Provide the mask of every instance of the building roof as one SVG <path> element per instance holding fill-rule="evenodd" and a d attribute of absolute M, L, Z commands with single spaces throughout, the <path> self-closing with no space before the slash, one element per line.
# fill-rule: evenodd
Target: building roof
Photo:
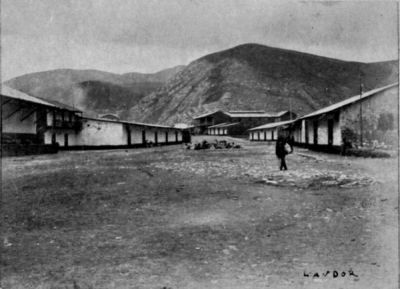
<path fill-rule="evenodd" d="M 226 113 L 221 110 L 214 110 L 216 111 L 205 113 L 203 114 L 195 117 L 192 119 L 197 119 L 209 116 L 210 115 L 212 115 L 218 112 L 220 112 L 227 115 Z"/>
<path fill-rule="evenodd" d="M 241 123 L 237 122 L 235 123 L 222 123 L 215 125 L 207 127 L 209 128 L 223 128 L 233 126 L 240 124 Z"/>
<path fill-rule="evenodd" d="M 38 97 L 32 96 L 21 91 L 17 90 L 5 85 L 1 85 L 1 94 L 8 97 L 25 101 L 50 107 L 65 109 L 71 111 L 78 112 L 82 112 L 80 111 L 75 108 L 57 101 L 49 100 Z"/>
<path fill-rule="evenodd" d="M 63 103 L 61 103 L 57 101 L 51 100 L 47 100 L 40 98 L 38 99 L 42 99 L 42 100 L 50 103 L 57 107 L 57 108 L 71 111 L 76 112 L 82 112 L 82 111 L 77 109 L 77 108 L 67 105 Z"/>
<path fill-rule="evenodd" d="M 120 118 L 117 114 L 107 113 L 108 114 L 103 114 L 98 116 L 98 118 L 106 119 L 119 120 L 120 120 Z"/>
<path fill-rule="evenodd" d="M 250 117 L 271 117 L 271 118 L 275 117 L 279 117 L 288 112 L 289 111 L 285 111 L 275 112 L 277 113 L 255 111 L 249 112 L 233 112 L 229 111 L 229 112 L 225 113 L 231 117 L 252 118 Z"/>
<path fill-rule="evenodd" d="M 177 123 L 172 127 L 180 129 L 187 129 L 194 128 L 195 126 L 184 123 Z"/>
<path fill-rule="evenodd" d="M 289 121 L 274 122 L 266 124 L 253 128 L 249 129 L 249 131 L 259 130 L 273 128 L 279 127 L 283 126 L 288 125 L 295 122 L 295 120 L 287 120 Z"/>
<path fill-rule="evenodd" d="M 371 96 L 375 94 L 391 88 L 399 86 L 398 85 L 398 83 L 394 83 L 386 86 L 368 91 L 362 94 L 362 96 L 358 95 L 349 98 L 329 106 L 323 108 L 298 118 L 299 120 L 302 119 L 311 117 L 319 115 L 333 111 L 348 105 L 354 103 Z"/>
<path fill-rule="evenodd" d="M 244 118 L 261 117 L 271 117 L 271 118 L 275 117 L 279 117 L 290 111 L 271 112 L 259 111 L 230 111 L 226 112 L 221 110 L 217 110 L 212 112 L 207 113 L 194 117 L 194 119 L 197 119 L 209 116 L 214 114 L 218 112 L 222 113 L 230 117 Z"/>
<path fill-rule="evenodd" d="M 5 85 L 1 85 L 1 95 L 6 96 L 10 98 L 16 99 L 24 101 L 38 104 L 51 107 L 55 107 L 57 106 L 49 102 L 33 96 L 29 95 L 18 90 L 17 90 Z"/>
<path fill-rule="evenodd" d="M 244 110 L 240 111 L 230 111 L 228 112 L 232 114 L 241 113 L 264 113 L 266 112 L 262 110 L 258 111 L 249 110 L 251 111 L 249 111 Z"/>
<path fill-rule="evenodd" d="M 173 126 L 169 126 L 154 124 L 142 123 L 138 122 L 126 121 L 116 120 L 100 118 L 88 117 L 84 117 L 81 119 L 85 119 L 98 121 L 116 123 L 129 124 L 131 125 L 142 126 L 159 128 L 163 128 L 180 130 L 182 129 L 171 127 Z"/>

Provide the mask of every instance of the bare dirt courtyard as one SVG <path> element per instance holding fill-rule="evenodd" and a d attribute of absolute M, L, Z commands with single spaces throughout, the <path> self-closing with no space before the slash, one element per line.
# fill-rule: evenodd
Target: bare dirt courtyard
<path fill-rule="evenodd" d="M 324 154 L 296 148 L 287 160 L 289 171 L 279 172 L 273 145 L 233 139 L 242 145 L 242 149 L 192 151 L 179 146 L 121 150 L 62 152 L 58 154 L 9 158 L 2 159 L 2 219 L 1 270 L 2 288 L 159 288 L 361 288 L 398 288 L 398 158 L 382 159 L 367 159 Z"/>

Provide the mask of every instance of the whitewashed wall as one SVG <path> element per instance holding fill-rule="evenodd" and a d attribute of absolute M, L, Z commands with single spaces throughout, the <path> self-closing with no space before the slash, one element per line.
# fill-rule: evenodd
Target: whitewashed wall
<path fill-rule="evenodd" d="M 46 120 L 47 126 L 52 126 L 53 124 L 53 113 L 52 111 L 48 111 L 46 114 Z"/>
<path fill-rule="evenodd" d="M 143 143 L 142 138 L 142 133 L 143 129 L 141 127 L 137 127 L 131 126 L 130 128 L 131 140 L 131 144 L 141 144 Z"/>
<path fill-rule="evenodd" d="M 142 133 L 145 130 L 145 140 L 155 143 L 155 131 L 158 135 L 158 143 L 163 144 L 167 143 L 166 134 L 168 131 L 168 143 L 172 143 L 176 142 L 176 133 L 177 131 L 178 142 L 182 142 L 182 132 L 179 130 L 138 125 L 103 120 L 85 119 L 82 119 L 82 130 L 77 132 L 71 129 L 50 129 L 44 133 L 44 138 L 45 144 L 52 144 L 52 134 L 55 133 L 57 141 L 62 148 L 65 142 L 65 134 L 68 134 L 68 146 L 119 146 L 128 145 L 128 133 L 130 133 L 131 143 L 132 145 L 139 144 L 143 144 Z M 48 116 L 48 121 L 52 122 L 52 115 Z"/>
<path fill-rule="evenodd" d="M 155 135 L 153 130 L 151 129 L 146 128 L 145 131 L 145 135 L 146 141 L 155 143 Z"/>
<path fill-rule="evenodd" d="M 333 139 L 333 145 L 342 145 L 342 139 L 341 130 L 340 121 L 336 121 L 334 122 Z"/>
<path fill-rule="evenodd" d="M 77 145 L 97 146 L 100 145 L 127 145 L 127 132 L 123 124 L 121 123 L 84 119 L 82 129 L 78 135 L 79 140 Z"/>
<path fill-rule="evenodd" d="M 318 144 L 323 145 L 327 145 L 328 143 L 328 125 L 327 120 L 325 117 L 324 119 L 320 119 L 318 122 L 318 134 L 317 132 L 318 140 Z"/>
<path fill-rule="evenodd" d="M 272 133 L 271 129 L 268 129 L 267 132 L 267 140 L 272 140 Z"/>
<path fill-rule="evenodd" d="M 295 129 L 293 133 L 296 141 L 302 143 L 306 143 L 306 130 L 305 132 L 306 121 L 308 124 L 308 136 L 309 144 L 314 144 L 314 134 L 313 121 L 307 119 L 301 121 L 301 130 L 299 126 Z M 328 145 L 328 117 L 318 120 L 318 145 Z M 341 134 L 340 125 L 339 121 L 334 121 L 333 130 L 333 145 L 341 145 Z M 333 116 L 328 116 L 331 117 Z"/>
<path fill-rule="evenodd" d="M 306 141 L 306 120 L 303 119 L 301 122 L 301 138 L 300 142 L 303 143 L 307 142 Z"/>
<path fill-rule="evenodd" d="M 278 129 L 276 128 L 267 128 L 269 129 L 259 130 L 253 131 L 249 133 L 249 140 L 260 141 L 268 141 L 275 140 L 277 139 L 277 135 Z"/>
<path fill-rule="evenodd" d="M 314 139 L 313 137 L 314 133 L 313 122 L 309 120 L 305 120 L 307 121 L 308 129 L 308 140 L 309 144 L 313 144 L 314 143 Z"/>
<path fill-rule="evenodd" d="M 178 142 L 181 142 L 182 140 L 182 131 L 178 131 Z"/>
<path fill-rule="evenodd" d="M 77 134 L 74 130 L 68 129 L 63 130 L 59 129 L 55 130 L 50 130 L 45 132 L 44 135 L 44 143 L 47 144 L 52 144 L 52 134 L 55 133 L 56 138 L 56 142 L 62 147 L 66 146 L 65 145 L 65 134 L 69 135 L 68 136 L 68 146 L 72 146 L 81 145 L 81 137 L 79 133 Z"/>
<path fill-rule="evenodd" d="M 172 132 L 171 134 L 168 130 L 166 130 L 161 133 L 162 137 L 159 141 L 159 142 L 164 143 L 172 142 L 172 135 L 171 137 Z"/>

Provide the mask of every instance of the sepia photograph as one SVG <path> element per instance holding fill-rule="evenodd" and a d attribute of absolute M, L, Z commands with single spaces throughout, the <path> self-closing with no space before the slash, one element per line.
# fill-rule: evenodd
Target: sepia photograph
<path fill-rule="evenodd" d="M 290 289 L 294 288 L 355 289 L 399 289 L 399 2 L 390 1 L 165 0 L 0 0 L 1 194 L 0 201 L 0 289 Z"/>

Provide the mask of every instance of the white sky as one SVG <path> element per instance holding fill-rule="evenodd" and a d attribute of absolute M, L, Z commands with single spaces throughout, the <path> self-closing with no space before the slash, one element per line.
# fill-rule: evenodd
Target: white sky
<path fill-rule="evenodd" d="M 1 70 L 3 81 L 22 74 L 59 68 L 96 69 L 117 73 L 134 72 L 153 72 L 170 67 L 188 63 L 206 54 L 249 42 L 290 49 L 347 60 L 370 62 L 398 59 L 397 2 L 325 2 L 295 1 L 288 2 L 259 0 L 1 0 Z"/>

